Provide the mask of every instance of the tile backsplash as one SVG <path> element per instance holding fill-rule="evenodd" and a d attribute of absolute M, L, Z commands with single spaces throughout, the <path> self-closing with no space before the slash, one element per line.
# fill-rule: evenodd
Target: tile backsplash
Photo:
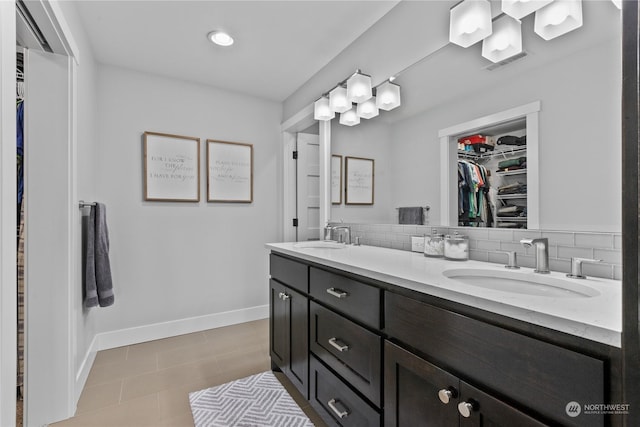
<path fill-rule="evenodd" d="M 528 249 L 519 243 L 522 238 L 545 237 L 549 239 L 549 262 L 551 270 L 568 273 L 570 269 L 570 258 L 575 257 L 600 259 L 604 261 L 596 264 L 588 263 L 583 264 L 583 272 L 588 276 L 600 277 L 609 279 L 622 280 L 622 246 L 621 233 L 584 232 L 539 230 L 516 230 L 481 228 L 438 227 L 411 225 L 344 223 L 352 227 L 352 237 L 359 236 L 361 244 L 411 251 L 411 236 L 421 236 L 431 234 L 431 229 L 436 228 L 440 234 L 451 234 L 456 231 L 469 237 L 470 259 L 481 261 L 506 264 L 508 255 L 496 251 L 517 251 L 518 266 L 535 268 L 535 256 L 533 247 Z"/>

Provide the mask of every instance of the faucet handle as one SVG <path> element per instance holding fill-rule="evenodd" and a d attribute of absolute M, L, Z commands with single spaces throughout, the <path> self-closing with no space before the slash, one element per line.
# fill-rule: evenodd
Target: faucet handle
<path fill-rule="evenodd" d="M 517 255 L 516 251 L 496 251 L 496 253 L 507 254 L 508 256 L 508 264 L 504 266 L 505 268 L 512 269 L 517 269 L 521 268 L 517 265 Z"/>
<path fill-rule="evenodd" d="M 582 263 L 598 263 L 604 261 L 600 259 L 593 259 L 577 257 L 571 257 L 571 273 L 566 274 L 567 277 L 572 278 L 580 279 L 584 279 L 587 277 L 582 274 Z"/>

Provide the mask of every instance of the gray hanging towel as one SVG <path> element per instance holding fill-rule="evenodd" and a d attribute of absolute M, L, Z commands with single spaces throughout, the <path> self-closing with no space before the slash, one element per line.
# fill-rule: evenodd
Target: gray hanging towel
<path fill-rule="evenodd" d="M 422 225 L 424 220 L 423 217 L 423 207 L 398 207 L 399 213 L 399 224 L 411 224 Z"/>
<path fill-rule="evenodd" d="M 106 208 L 104 204 L 96 203 L 96 205 L 91 207 L 88 223 L 86 229 L 85 238 L 86 242 L 85 249 L 85 306 L 88 308 L 97 306 L 104 307 L 111 306 L 114 302 L 110 264 L 108 253 L 109 249 L 109 242 L 108 231 L 106 221 Z"/>

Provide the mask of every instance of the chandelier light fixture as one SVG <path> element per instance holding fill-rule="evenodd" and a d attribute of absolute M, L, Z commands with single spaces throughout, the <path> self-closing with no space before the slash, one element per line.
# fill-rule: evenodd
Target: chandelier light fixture
<path fill-rule="evenodd" d="M 379 110 L 376 104 L 376 97 L 372 97 L 367 100 L 357 105 L 357 115 L 362 118 L 366 119 L 370 119 L 379 115 Z"/>
<path fill-rule="evenodd" d="M 371 77 L 363 74 L 358 69 L 352 76 L 347 79 L 347 98 L 350 102 L 357 103 L 361 103 L 372 97 L 372 88 Z"/>
<path fill-rule="evenodd" d="M 500 62 L 519 54 L 523 51 L 522 42 L 521 19 L 535 12 L 534 25 L 534 32 L 545 40 L 551 40 L 583 26 L 582 0 L 501 0 L 501 9 L 503 13 L 492 20 L 491 5 L 488 0 L 462 0 L 450 9 L 450 42 L 466 48 L 481 40 L 483 41 L 482 56 L 495 63 Z M 623 0 L 610 0 L 620 10 Z M 384 108 L 378 103 L 378 108 Z"/>
<path fill-rule="evenodd" d="M 503 12 L 512 17 L 516 19 L 521 19 L 526 16 L 534 12 L 552 2 L 554 0 L 502 0 L 501 8 Z"/>
<path fill-rule="evenodd" d="M 582 26 L 583 22 L 582 11 L 582 0 L 556 0 L 535 12 L 534 32 L 547 41 L 567 33 Z"/>
<path fill-rule="evenodd" d="M 449 40 L 453 43 L 466 48 L 484 39 L 492 33 L 491 8 L 491 3 L 487 0 L 465 0 L 455 6 L 450 11 L 450 31 Z"/>
<path fill-rule="evenodd" d="M 352 103 L 348 101 L 346 88 L 341 85 L 339 85 L 332 89 L 329 93 L 330 106 L 333 111 L 337 113 L 342 113 L 350 109 L 352 105 Z"/>
<path fill-rule="evenodd" d="M 340 114 L 339 123 L 348 126 L 353 126 L 359 124 L 361 118 L 370 119 L 379 115 L 379 110 L 389 111 L 401 105 L 399 85 L 392 83 L 393 77 L 385 81 L 376 87 L 371 86 L 371 77 L 358 70 L 350 76 L 342 81 L 314 102 L 314 119 L 324 121 L 332 120 L 336 113 Z"/>
<path fill-rule="evenodd" d="M 360 123 L 360 118 L 357 113 L 355 107 L 352 108 L 345 112 L 340 114 L 340 124 L 342 124 L 348 126 L 352 126 L 356 125 Z"/>
<path fill-rule="evenodd" d="M 521 24 L 520 20 L 512 18 L 511 16 L 503 14 L 494 20 L 493 25 L 493 33 L 488 37 L 483 40 L 482 49 L 482 56 L 495 63 L 502 61 L 522 52 L 522 41 Z"/>
<path fill-rule="evenodd" d="M 335 116 L 335 111 L 331 109 L 330 104 L 329 98 L 327 96 L 323 96 L 315 102 L 314 105 L 314 120 L 320 120 L 324 121 L 333 119 Z"/>

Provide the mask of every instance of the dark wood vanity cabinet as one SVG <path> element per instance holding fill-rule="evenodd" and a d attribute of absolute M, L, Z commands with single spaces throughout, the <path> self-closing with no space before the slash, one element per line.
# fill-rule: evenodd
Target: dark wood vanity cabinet
<path fill-rule="evenodd" d="M 622 426 L 620 418 L 598 414 L 586 414 L 571 418 L 566 407 L 573 402 L 598 404 L 616 402 L 621 394 L 612 387 L 611 375 L 616 375 L 620 351 L 615 348 L 421 294 L 392 285 L 302 260 L 271 254 L 271 356 L 273 364 L 282 369 L 330 426 L 458 426 L 529 427 L 549 425 L 572 426 Z"/>
<path fill-rule="evenodd" d="M 547 425 L 536 420 L 503 402 L 466 383 L 455 376 L 413 354 L 387 341 L 385 341 L 385 370 L 384 423 L 385 427 L 473 426 L 496 426 L 541 427 Z"/>
<path fill-rule="evenodd" d="M 270 280 L 270 354 L 272 362 L 281 370 L 304 396 L 308 399 L 309 358 L 308 325 L 308 298 L 303 294 L 277 281 L 278 276 L 271 275 L 275 278 Z M 302 269 L 302 274 L 298 278 L 296 287 L 304 289 L 307 277 Z M 298 267 L 294 261 L 284 260 L 292 263 L 291 266 Z"/>

